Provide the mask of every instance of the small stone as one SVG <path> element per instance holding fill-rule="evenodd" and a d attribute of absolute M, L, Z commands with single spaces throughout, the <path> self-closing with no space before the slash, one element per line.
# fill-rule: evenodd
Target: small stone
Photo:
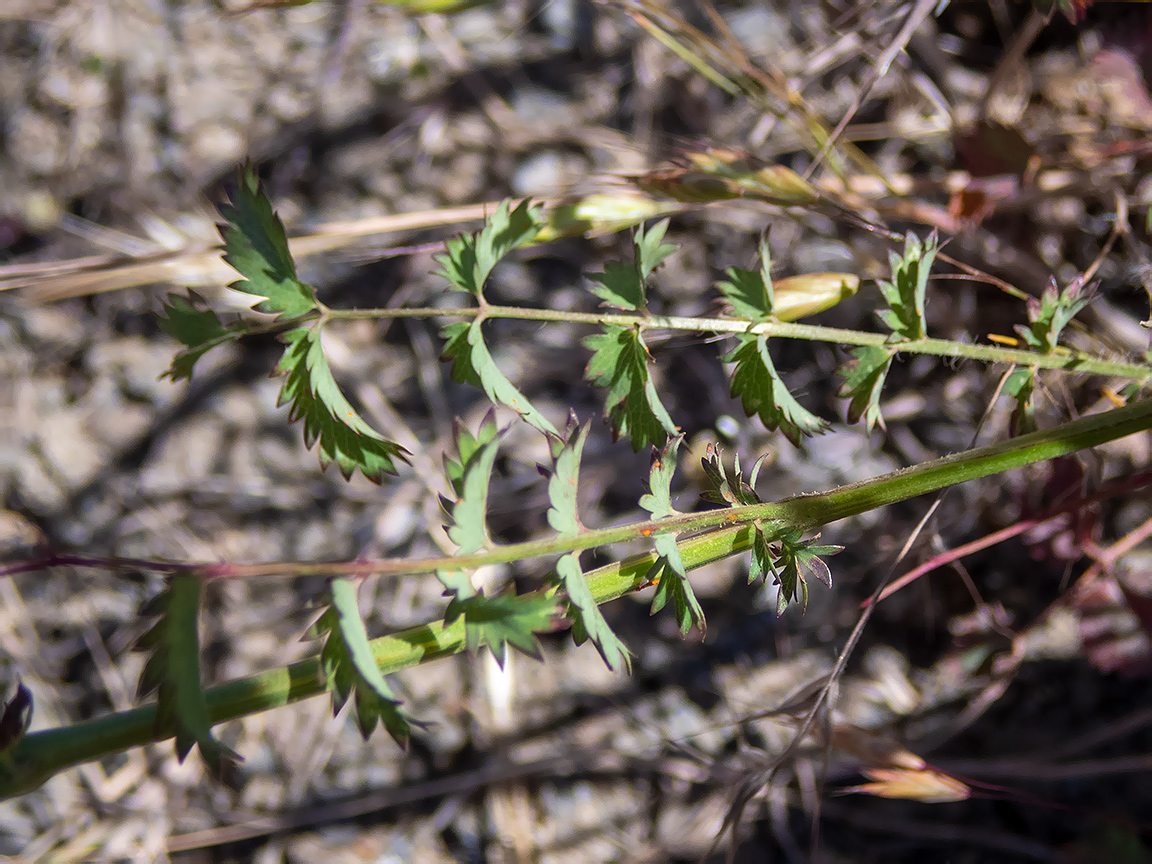
<path fill-rule="evenodd" d="M 62 163 L 65 153 L 64 143 L 61 139 L 60 127 L 42 114 L 32 111 L 26 110 L 17 114 L 11 123 L 8 141 L 8 150 L 10 158 L 19 163 L 26 165 L 28 169 L 37 174 L 46 175 L 56 171 Z"/>
<path fill-rule="evenodd" d="M 244 157 L 248 145 L 238 128 L 231 124 L 223 122 L 210 122 L 199 125 L 191 134 L 191 152 L 193 158 L 209 164 L 224 164 L 236 162 Z"/>
<path fill-rule="evenodd" d="M 516 196 L 552 196 L 560 193 L 569 186 L 578 174 L 578 170 L 572 164 L 572 160 L 553 150 L 546 150 L 527 157 L 512 177 L 511 186 Z"/>
<path fill-rule="evenodd" d="M 95 477 L 105 464 L 108 456 L 107 450 L 90 434 L 88 411 L 64 410 L 44 419 L 39 435 L 41 447 L 45 458 L 70 489 L 77 489 Z"/>
<path fill-rule="evenodd" d="M 66 346 L 71 349 L 79 348 L 85 340 L 85 326 L 73 307 L 62 305 L 33 307 L 23 313 L 23 323 L 28 332 L 35 340 L 55 346 Z"/>
<path fill-rule="evenodd" d="M 284 122 L 296 122 L 308 114 L 312 107 L 310 95 L 303 87 L 286 82 L 281 84 L 273 89 L 268 98 L 268 107 L 277 118 Z"/>

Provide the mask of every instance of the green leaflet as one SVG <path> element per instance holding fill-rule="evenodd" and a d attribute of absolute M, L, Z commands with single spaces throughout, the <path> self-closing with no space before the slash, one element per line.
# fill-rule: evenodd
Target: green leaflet
<path fill-rule="evenodd" d="M 635 452 L 649 445 L 663 446 L 669 436 L 677 434 L 678 430 L 661 401 L 648 372 L 649 355 L 639 330 L 635 328 L 605 325 L 602 332 L 588 336 L 583 344 L 594 352 L 585 372 L 585 378 L 597 386 L 607 388 L 606 403 L 607 413 L 615 437 L 628 436 Z"/>
<path fill-rule="evenodd" d="M 357 603 L 357 581 L 340 577 L 330 582 L 331 604 L 314 626 L 312 635 L 318 638 L 326 637 L 320 658 L 323 673 L 333 694 L 333 709 L 336 714 L 354 694 L 357 724 L 362 736 L 367 740 L 380 722 L 399 746 L 407 747 L 411 732 L 409 720 L 399 709 L 400 701 L 396 698 L 376 664 L 373 653 Z"/>
<path fill-rule="evenodd" d="M 674 533 L 661 533 L 654 536 L 654 548 L 658 558 L 647 573 L 646 581 L 658 583 L 650 611 L 656 615 L 671 599 L 678 626 L 684 636 L 695 626 L 703 635 L 706 630 L 705 617 L 691 587 Z M 683 436 L 677 436 L 670 439 L 660 454 L 653 459 L 649 480 L 649 492 L 640 498 L 640 506 L 650 512 L 655 519 L 666 518 L 677 513 L 671 503 L 671 482 L 677 463 L 677 453 Z"/>
<path fill-rule="evenodd" d="M 796 446 L 802 436 L 821 433 L 827 428 L 827 424 L 800 405 L 790 393 L 775 368 L 768 350 L 768 336 L 764 334 L 741 334 L 736 337 L 739 345 L 723 360 L 736 365 L 732 374 L 731 395 L 740 398 L 743 410 L 749 416 L 759 416 L 767 429 L 778 429 Z"/>
<path fill-rule="evenodd" d="M 760 243 L 761 267 L 759 271 L 752 271 L 737 267 L 731 267 L 726 272 L 727 279 L 716 283 L 716 288 L 720 291 L 731 314 L 739 318 L 755 322 L 763 321 L 772 316 L 774 308 L 774 293 L 770 274 L 771 262 L 767 236 L 763 236 Z"/>
<path fill-rule="evenodd" d="M 580 645 L 589 640 L 593 642 L 606 665 L 612 670 L 630 673 L 631 652 L 610 627 L 588 585 L 580 564 L 578 553 L 570 553 L 557 561 L 556 570 L 558 580 L 569 600 L 570 612 L 574 617 L 572 631 L 575 644 Z"/>
<path fill-rule="evenodd" d="M 683 440 L 683 435 L 677 435 L 668 440 L 661 452 L 653 455 L 648 485 L 649 491 L 639 499 L 640 506 L 651 514 L 655 520 L 678 514 L 671 502 L 671 483 L 677 464 L 678 450 Z"/>
<path fill-rule="evenodd" d="M 911 231 L 906 236 L 903 257 L 890 252 L 889 259 L 893 280 L 877 282 L 889 308 L 876 313 L 892 333 L 891 341 L 914 340 L 926 337 L 925 310 L 926 288 L 931 268 L 938 250 L 937 234 L 934 230 L 923 243 Z"/>
<path fill-rule="evenodd" d="M 851 354 L 854 359 L 837 371 L 844 379 L 840 389 L 840 398 L 850 398 L 848 421 L 854 423 L 863 418 L 869 432 L 878 424 L 883 424 L 880 408 L 880 397 L 893 355 L 890 349 L 877 346 L 863 346 L 852 349 Z"/>
<path fill-rule="evenodd" d="M 657 266 L 676 250 L 675 246 L 661 243 L 667 231 L 669 220 L 665 218 L 647 231 L 642 223 L 637 229 L 633 238 L 634 259 L 631 263 L 617 262 L 608 262 L 604 272 L 589 276 L 595 284 L 590 289 L 593 294 L 603 300 L 607 305 L 627 311 L 640 311 L 646 309 L 645 281 Z"/>
<path fill-rule="evenodd" d="M 481 230 L 473 234 L 455 238 L 446 244 L 446 253 L 435 258 L 441 269 L 437 273 L 459 290 L 465 291 L 482 300 L 482 289 L 495 264 L 503 257 L 517 247 L 530 244 L 543 229 L 539 208 L 532 208 L 526 199 L 511 212 L 507 201 L 501 203 L 494 214 L 490 215 Z"/>
<path fill-rule="evenodd" d="M 479 435 L 473 436 L 459 421 L 454 428 L 459 459 L 446 460 L 446 471 L 457 496 L 455 501 L 442 500 L 442 505 L 448 515 L 447 534 L 459 548 L 459 554 L 466 555 L 476 552 L 490 544 L 486 521 L 487 500 L 490 479 L 499 446 L 498 433 L 490 413 L 481 427 Z"/>
<path fill-rule="evenodd" d="M 662 243 L 669 224 L 668 218 L 662 220 L 650 229 L 646 230 L 643 224 L 637 227 L 634 237 L 633 246 L 640 278 L 642 281 L 647 279 L 656 268 L 671 254 L 678 248 L 674 245 Z"/>
<path fill-rule="evenodd" d="M 506 593 L 492 598 L 478 593 L 464 599 L 458 596 L 451 601 L 445 614 L 444 624 L 449 627 L 462 615 L 465 623 L 465 643 L 468 650 L 474 654 L 487 644 L 499 666 L 503 666 L 507 644 L 540 661 L 540 646 L 535 634 L 555 630 L 562 617 L 556 599 L 543 593 L 520 595 Z"/>
<path fill-rule="evenodd" d="M 169 295 L 164 302 L 163 314 L 158 319 L 159 327 L 186 347 L 174 356 L 169 370 L 163 374 L 175 381 L 185 378 L 190 379 L 197 360 L 212 348 L 225 343 L 233 338 L 233 333 L 223 325 L 216 313 L 202 307 L 203 299 L 190 290 L 187 298 L 176 294 Z"/>
<path fill-rule="evenodd" d="M 177 757 L 183 762 L 194 743 L 198 746 L 201 757 L 214 777 L 227 779 L 241 758 L 212 736 L 209 712 L 201 682 L 198 631 L 198 617 L 203 578 L 195 574 L 170 577 L 168 587 L 141 610 L 142 617 L 161 616 L 156 624 L 137 641 L 136 650 L 152 650 L 139 679 L 137 699 L 157 691 L 157 730 L 174 730 Z"/>
<path fill-rule="evenodd" d="M 444 594 L 462 598 L 469 597 L 476 593 L 468 572 L 459 570 L 438 570 L 435 575 L 445 588 Z"/>
<path fill-rule="evenodd" d="M 579 553 L 574 552 L 564 556 L 558 561 L 555 569 L 557 580 L 567 596 L 573 620 L 573 638 L 578 646 L 591 638 L 607 666 L 614 670 L 630 671 L 630 655 L 628 649 L 610 628 L 586 582 L 579 560 Z M 577 494 L 579 486 L 579 465 L 589 426 L 577 427 L 571 425 L 567 439 L 553 439 L 553 469 L 547 486 L 551 505 L 548 514 L 549 525 L 562 536 L 574 536 L 582 530 L 577 511 Z"/>
<path fill-rule="evenodd" d="M 800 606 L 802 611 L 806 609 L 808 594 L 807 576 L 814 576 L 829 588 L 833 585 L 830 569 L 820 556 L 830 556 L 842 551 L 843 547 L 835 545 L 816 545 L 815 539 L 803 540 L 801 530 L 786 530 L 771 535 L 764 526 L 757 525 L 753 546 L 753 565 L 750 571 L 749 582 L 771 573 L 779 587 L 776 612 L 779 616 L 793 600 Z"/>
<path fill-rule="evenodd" d="M 276 370 L 286 376 L 278 398 L 278 405 L 290 404 L 290 421 L 303 420 L 306 446 L 319 445 L 319 458 L 323 467 L 334 461 L 346 480 L 357 468 L 368 479 L 379 482 L 385 474 L 396 474 L 396 460 L 406 461 L 407 451 L 401 445 L 387 440 L 365 422 L 342 394 L 332 375 L 325 357 L 317 325 L 290 330 L 281 337 L 287 345 Z"/>
<path fill-rule="evenodd" d="M 478 550 L 489 543 L 486 525 L 486 513 L 488 484 L 497 451 L 499 432 L 495 423 L 494 412 L 488 411 L 475 437 L 460 421 L 456 421 L 453 429 L 456 446 L 456 455 L 446 454 L 444 459 L 446 475 L 456 495 L 456 500 L 441 499 L 441 504 L 448 517 L 447 532 L 465 555 Z M 476 593 L 468 572 L 440 570 L 436 575 L 446 589 L 445 593 L 466 599 Z"/>
<path fill-rule="evenodd" d="M 268 199 L 262 192 L 255 172 L 248 166 L 241 175 L 229 204 L 220 209 L 229 224 L 221 230 L 225 248 L 224 260 L 243 277 L 229 285 L 235 290 L 265 298 L 253 307 L 260 312 L 277 314 L 281 318 L 293 318 L 315 310 L 316 304 L 312 288 L 298 280 L 282 223 L 274 212 Z"/>
<path fill-rule="evenodd" d="M 583 448 L 588 434 L 588 425 L 575 426 L 574 421 L 570 421 L 567 438 L 549 438 L 552 448 L 553 464 L 548 484 L 548 491 L 550 506 L 547 516 L 549 525 L 562 536 L 573 536 L 583 530 L 578 513 L 579 471 Z"/>
<path fill-rule="evenodd" d="M 657 588 L 652 600 L 651 613 L 656 615 L 671 599 L 675 616 L 681 633 L 685 636 L 695 627 L 699 629 L 702 638 L 706 631 L 705 616 L 692 590 L 674 534 L 660 534 L 655 537 L 654 548 L 659 557 L 648 573 L 647 578 L 657 583 Z"/>
<path fill-rule="evenodd" d="M 557 435 L 558 431 L 552 423 L 531 404 L 528 400 L 504 375 L 496 365 L 485 344 L 482 333 L 482 318 L 478 317 L 471 322 L 460 322 L 447 325 L 440 330 L 446 344 L 441 359 L 452 361 L 451 376 L 454 381 L 482 387 L 491 402 L 508 406 L 518 413 L 521 418 L 540 431 Z"/>
<path fill-rule="evenodd" d="M 1044 354 L 1055 352 L 1062 331 L 1075 315 L 1089 304 L 1094 296 L 1090 288 L 1085 286 L 1082 277 L 1077 277 L 1063 291 L 1059 291 L 1054 277 L 1050 280 L 1040 298 L 1029 297 L 1027 301 L 1028 325 L 1017 325 L 1015 329 L 1028 346 Z"/>
<path fill-rule="evenodd" d="M 788 322 L 812 315 L 836 305 L 857 292 L 860 280 L 855 274 L 826 272 L 804 274 L 773 281 L 770 274 L 771 263 L 767 234 L 760 241 L 761 268 L 756 272 L 733 266 L 726 271 L 727 279 L 717 282 L 716 286 L 724 298 L 728 314 L 753 323 L 763 322 L 771 318 Z"/>
<path fill-rule="evenodd" d="M 1036 423 L 1034 390 L 1035 386 L 1035 368 L 1017 367 L 1009 376 L 1004 385 L 1004 392 L 1012 398 L 1014 403 L 1010 418 L 1010 429 L 1013 436 L 1037 431 L 1038 427 Z"/>
<path fill-rule="evenodd" d="M 606 305 L 628 311 L 636 311 L 645 308 L 646 302 L 644 282 L 639 278 L 636 264 L 631 262 L 609 261 L 602 273 L 590 274 L 590 278 L 596 283 L 590 289 L 591 293 L 600 298 Z"/>
<path fill-rule="evenodd" d="M 519 596 L 509 593 L 489 598 L 475 591 L 465 571 L 438 571 L 437 576 L 452 597 L 445 614 L 444 625 L 449 626 L 463 615 L 466 647 L 474 653 L 486 644 L 502 666 L 507 644 L 539 659 L 539 646 L 535 633 L 555 629 L 558 616 L 558 605 L 556 599 L 540 594 Z M 445 470 L 457 496 L 455 501 L 442 499 L 441 503 L 448 515 L 447 532 L 462 554 L 470 554 L 492 545 L 485 525 L 489 484 L 499 444 L 499 434 L 491 411 L 475 436 L 459 422 L 455 425 L 456 455 L 445 458 Z"/>

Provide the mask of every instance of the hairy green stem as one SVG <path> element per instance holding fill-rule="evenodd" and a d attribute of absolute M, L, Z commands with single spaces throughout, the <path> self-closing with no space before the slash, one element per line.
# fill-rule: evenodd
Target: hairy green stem
<path fill-rule="evenodd" d="M 991 344 L 976 344 L 931 338 L 891 343 L 885 334 L 771 320 L 756 325 L 742 319 L 662 316 L 610 313 L 586 313 L 558 310 L 492 305 L 480 307 L 439 308 L 435 307 L 387 308 L 325 311 L 324 320 L 389 318 L 476 317 L 591 324 L 722 333 L 766 333 L 773 337 L 829 342 L 855 346 L 887 347 L 895 353 L 910 353 L 970 359 L 993 363 L 1006 363 L 1078 373 L 1117 376 L 1139 381 L 1152 377 L 1152 366 L 1100 360 L 1063 348 L 1048 355 Z"/>
<path fill-rule="evenodd" d="M 800 496 L 776 502 L 661 520 L 660 529 L 673 525 L 682 533 L 720 524 L 724 526 L 677 541 L 686 567 L 692 569 L 750 549 L 752 523 L 765 521 L 807 529 L 966 481 L 1064 455 L 1152 428 L 1152 401 L 1145 401 L 994 445 L 968 451 L 823 493 Z M 173 736 L 173 730 L 159 724 L 154 704 L 89 721 L 28 734 L 0 759 L 0 797 L 10 797 L 32 791 L 53 775 L 72 766 Z M 215 724 L 318 695 L 325 690 L 317 659 L 308 660 L 213 687 L 205 692 L 211 720 Z M 462 617 L 448 627 L 437 621 L 372 641 L 373 654 L 385 674 L 461 651 L 465 643 Z M 649 552 L 587 573 L 589 587 L 598 603 L 606 602 L 642 587 L 655 556 Z M 584 548 L 581 537 L 569 539 L 566 548 Z M 639 526 L 629 526 L 629 538 L 635 538 Z M 467 566 L 462 558 L 452 559 L 456 568 Z"/>

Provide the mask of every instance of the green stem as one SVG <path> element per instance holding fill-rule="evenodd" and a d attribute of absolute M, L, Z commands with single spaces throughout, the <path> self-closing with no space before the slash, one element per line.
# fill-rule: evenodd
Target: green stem
<path fill-rule="evenodd" d="M 717 519 L 726 526 L 678 542 L 686 568 L 692 569 L 749 549 L 752 522 L 771 521 L 807 529 L 952 485 L 1061 456 L 1152 428 L 1152 401 L 1145 401 L 983 448 L 968 451 L 824 493 L 801 496 L 778 502 L 661 520 L 661 528 L 677 524 L 679 531 L 692 530 L 697 518 Z M 0 797 L 10 797 L 32 791 L 53 775 L 72 766 L 171 737 L 173 730 L 159 724 L 154 704 L 89 721 L 28 734 L 0 758 Z M 325 692 L 318 661 L 314 658 L 207 689 L 206 696 L 211 719 L 214 724 L 301 700 Z M 382 671 L 389 673 L 463 650 L 463 618 L 448 627 L 437 621 L 372 641 L 374 656 Z M 641 588 L 654 557 L 650 552 L 587 573 L 589 587 L 599 604 Z M 637 526 L 630 526 L 629 537 L 635 537 Z M 453 559 L 457 569 L 465 559 Z"/>
<path fill-rule="evenodd" d="M 324 320 L 389 318 L 476 317 L 559 322 L 719 333 L 766 333 L 774 337 L 828 342 L 857 346 L 887 347 L 895 353 L 910 353 L 971 359 L 993 363 L 1006 363 L 1078 373 L 1123 377 L 1138 381 L 1152 377 L 1152 366 L 1106 361 L 1088 357 L 1067 349 L 1045 354 L 987 344 L 974 344 L 930 338 L 889 344 L 886 334 L 779 321 L 771 321 L 755 324 L 740 319 L 642 315 L 611 313 L 586 313 L 558 310 L 490 305 L 482 307 L 439 308 L 430 307 L 327 310 Z"/>

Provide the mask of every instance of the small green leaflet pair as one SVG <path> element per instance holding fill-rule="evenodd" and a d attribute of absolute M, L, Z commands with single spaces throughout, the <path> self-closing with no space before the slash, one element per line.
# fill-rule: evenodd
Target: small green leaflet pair
<path fill-rule="evenodd" d="M 479 314 L 469 322 L 450 323 L 440 330 L 445 342 L 443 359 L 452 361 L 451 376 L 454 381 L 481 387 L 492 402 L 512 408 L 524 420 L 544 433 L 560 438 L 561 432 L 539 412 L 496 366 L 481 333 L 487 304 L 482 288 L 497 261 L 515 247 L 532 243 L 544 228 L 539 209 L 524 202 L 514 209 L 503 203 L 479 232 L 448 242 L 446 254 L 437 258 L 443 268 L 438 272 L 457 290 L 467 291 L 479 304 Z M 606 391 L 606 411 L 614 436 L 628 438 L 636 451 L 650 445 L 661 446 L 678 430 L 659 397 L 649 372 L 650 357 L 640 327 L 604 324 L 599 332 L 584 339 L 584 345 L 593 351 L 584 377 Z M 610 306 L 626 311 L 643 312 L 645 304 L 645 279 L 675 248 L 660 242 L 668 228 L 666 219 L 647 232 L 642 225 L 634 234 L 635 261 L 627 264 L 612 261 L 603 273 L 593 275 L 593 293 Z"/>
<path fill-rule="evenodd" d="M 502 663 L 505 643 L 537 657 L 536 634 L 555 630 L 570 617 L 576 645 L 591 640 L 610 669 L 629 671 L 631 654 L 606 621 L 586 582 L 578 550 L 563 555 L 554 566 L 553 590 L 525 595 L 503 594 L 488 598 L 475 591 L 466 572 L 440 572 L 438 576 L 451 599 L 445 623 L 464 617 L 467 646 L 473 651 L 486 644 Z M 491 412 L 475 435 L 456 424 L 456 454 L 446 459 L 446 470 L 457 498 L 443 501 L 449 537 L 457 544 L 462 555 L 495 548 L 486 527 L 487 494 L 500 438 Z M 579 518 L 577 497 L 581 456 L 589 428 L 572 417 L 562 435 L 548 435 L 552 465 L 541 471 L 548 476 L 548 522 L 560 538 L 575 537 L 585 530 Z M 682 614 L 681 601 L 677 603 L 678 618 L 685 633 L 695 624 L 703 628 L 703 617 L 688 585 L 672 534 L 658 536 L 656 547 L 660 557 L 650 577 L 655 580 L 666 566 L 674 572 L 663 581 L 653 604 L 653 613 L 660 610 L 680 580 L 691 612 Z M 653 507 L 656 517 L 671 514 L 669 484 L 676 457 L 673 448 L 667 470 L 654 468 L 652 484 L 657 497 L 645 496 L 641 506 Z M 563 593 L 566 611 L 558 605 L 555 589 Z M 667 503 L 667 509 L 650 504 L 650 499 Z"/>
<path fill-rule="evenodd" d="M 758 416 L 767 429 L 778 429 L 795 445 L 802 437 L 824 432 L 828 425 L 806 409 L 791 395 L 775 367 L 768 350 L 768 336 L 764 333 L 743 333 L 736 336 L 737 346 L 723 360 L 734 365 L 730 395 L 741 400 L 742 408 L 748 416 Z M 731 314 L 753 325 L 767 321 L 775 316 L 776 296 L 770 273 L 771 263 L 767 235 L 760 242 L 761 267 L 757 272 L 734 267 L 727 270 L 727 278 L 717 285 Z"/>
<path fill-rule="evenodd" d="M 1060 350 L 1058 343 L 1064 328 L 1093 299 L 1094 293 L 1090 285 L 1086 285 L 1079 275 L 1061 292 L 1054 278 L 1050 280 L 1040 298 L 1032 297 L 1027 298 L 1028 325 L 1016 325 L 1015 329 L 1025 345 L 1041 354 L 1053 354 Z M 1034 395 L 1036 371 L 1035 367 L 1017 367 L 1008 377 L 1003 389 L 1015 400 L 1010 429 L 1015 436 L 1037 430 Z"/>
<path fill-rule="evenodd" d="M 450 625 L 463 617 L 466 648 L 475 653 L 486 644 L 498 662 L 503 665 L 506 647 L 510 645 L 534 657 L 540 656 L 536 634 L 557 629 L 561 620 L 561 611 L 556 600 L 543 591 L 524 594 L 504 593 L 489 597 L 475 590 L 467 571 L 441 571 L 436 574 L 451 599 L 445 614 L 445 624 Z M 458 554 L 467 555 L 495 547 L 488 531 L 486 519 L 490 481 L 498 450 L 499 438 L 494 412 L 490 411 L 474 436 L 460 421 L 454 425 L 455 454 L 445 455 L 445 471 L 455 494 L 455 499 L 441 498 L 448 536 L 458 547 Z"/>
<path fill-rule="evenodd" d="M 849 399 L 848 419 L 852 424 L 863 418 L 869 431 L 883 422 L 880 410 L 880 397 L 887 374 L 901 342 L 926 338 L 925 306 L 928 280 L 939 246 L 937 233 L 933 231 L 924 242 L 911 233 L 906 235 L 903 256 L 889 251 L 889 264 L 893 279 L 877 281 L 882 295 L 889 307 L 875 314 L 891 332 L 884 346 L 861 346 L 850 350 L 853 360 L 840 374 L 844 379 L 840 396 Z"/>
<path fill-rule="evenodd" d="M 752 562 L 749 574 L 749 584 L 771 575 L 778 586 L 776 613 L 780 616 L 791 602 L 795 602 L 805 611 L 808 598 L 807 576 L 814 576 L 830 589 L 832 584 L 831 571 L 821 556 L 832 556 L 843 550 L 842 545 L 816 545 L 816 537 L 805 541 L 801 531 L 784 525 L 755 523 L 752 527 L 754 533 Z M 729 507 L 740 507 L 763 503 L 755 489 L 763 459 L 757 461 L 748 477 L 743 476 L 738 455 L 731 466 L 723 464 L 719 452 L 711 448 L 702 463 L 710 487 L 703 497 L 707 500 Z"/>
<path fill-rule="evenodd" d="M 192 573 L 171 576 L 165 590 L 145 604 L 141 610 L 141 617 L 158 617 L 157 622 L 136 642 L 136 650 L 151 652 L 139 679 L 137 698 L 142 698 L 153 692 L 157 693 L 156 727 L 174 733 L 178 758 L 183 761 L 194 744 L 198 746 L 202 760 L 215 778 L 226 781 L 232 779 L 240 757 L 212 735 L 212 721 L 200 677 L 200 660 L 198 626 L 203 577 Z"/>
<path fill-rule="evenodd" d="M 177 757 L 183 761 L 195 743 L 212 776 L 230 782 L 241 758 L 212 734 L 213 722 L 201 682 L 198 620 L 204 577 L 198 573 L 171 576 L 166 589 L 142 607 L 141 617 L 158 617 L 156 622 L 136 643 L 137 650 L 150 652 L 139 681 L 137 698 L 157 693 L 157 728 L 175 735 Z M 399 703 L 376 664 L 356 599 L 357 579 L 334 579 L 330 584 L 330 606 L 310 630 L 310 638 L 326 638 L 321 653 L 321 666 L 332 694 L 336 711 L 355 693 L 357 724 L 366 739 L 379 721 L 402 747 L 408 742 L 412 720 L 399 711 Z"/>

